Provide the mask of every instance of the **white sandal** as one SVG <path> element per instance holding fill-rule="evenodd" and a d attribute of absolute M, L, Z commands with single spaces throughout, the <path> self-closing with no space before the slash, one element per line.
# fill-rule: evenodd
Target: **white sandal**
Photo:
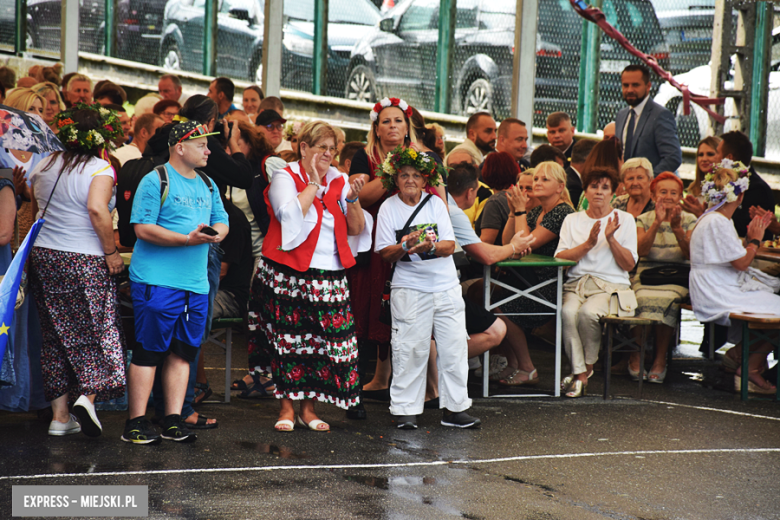
<path fill-rule="evenodd" d="M 283 419 L 276 422 L 274 429 L 279 432 L 290 432 L 294 430 L 294 421 L 286 419 Z M 284 428 L 281 427 L 284 426 Z"/>
<path fill-rule="evenodd" d="M 297 422 L 299 426 L 305 427 L 312 431 L 322 432 L 326 432 L 330 429 L 328 424 L 318 419 L 315 419 L 308 423 L 309 424 L 305 423 L 301 416 L 297 416 Z M 321 425 L 325 425 L 325 428 L 320 428 Z"/>

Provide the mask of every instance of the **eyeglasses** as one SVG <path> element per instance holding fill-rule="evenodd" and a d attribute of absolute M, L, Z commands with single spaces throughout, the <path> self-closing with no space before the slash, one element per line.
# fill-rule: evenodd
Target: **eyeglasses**
<path fill-rule="evenodd" d="M 278 123 L 275 124 L 271 123 L 273 124 L 263 125 L 269 130 L 277 130 L 281 131 L 283 129 L 283 125 Z"/>
<path fill-rule="evenodd" d="M 321 145 L 314 145 L 316 146 L 312 146 L 312 148 L 319 151 L 319 152 L 324 154 L 325 153 L 330 151 L 331 155 L 335 155 L 338 151 L 337 147 L 333 146 Z"/>

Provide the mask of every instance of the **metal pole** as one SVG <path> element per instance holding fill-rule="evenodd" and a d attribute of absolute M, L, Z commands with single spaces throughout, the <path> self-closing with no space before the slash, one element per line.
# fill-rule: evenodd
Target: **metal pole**
<path fill-rule="evenodd" d="M 454 40 L 456 13 L 456 0 L 440 0 L 439 18 L 438 47 L 436 59 L 435 107 L 437 112 L 444 113 L 449 112 L 450 104 L 450 85 L 451 51 L 454 46 Z"/>
<path fill-rule="evenodd" d="M 316 95 L 324 95 L 326 92 L 328 44 L 328 10 L 329 0 L 315 0 L 314 5 L 314 27 L 312 80 L 312 93 Z"/>
<path fill-rule="evenodd" d="M 530 136 L 533 125 L 533 116 L 536 46 L 538 7 L 538 0 L 517 0 L 516 8 L 515 45 L 513 60 L 513 71 L 511 115 L 525 122 Z"/>
<path fill-rule="evenodd" d="M 600 59 L 601 30 L 593 23 L 583 22 L 581 50 L 577 118 L 577 130 L 581 132 L 595 133 L 598 126 L 599 77 Z M 591 6 L 601 9 L 604 0 L 595 0 Z"/>
<path fill-rule="evenodd" d="M 749 137 L 754 146 L 754 156 L 765 156 L 766 142 L 767 112 L 772 30 L 773 3 L 769 2 L 756 3 L 755 41 L 753 56 L 753 64 L 749 128 Z"/>
<path fill-rule="evenodd" d="M 205 76 L 216 76 L 216 53 L 217 33 L 217 23 L 218 5 L 217 0 L 206 0 L 205 5 L 203 43 L 203 64 L 202 71 Z"/>
<path fill-rule="evenodd" d="M 27 0 L 16 0 L 15 3 L 16 14 L 15 27 L 15 50 L 18 55 L 20 55 L 26 51 L 27 23 Z"/>
<path fill-rule="evenodd" d="M 281 76 L 283 27 L 283 0 L 267 0 L 265 4 L 264 17 L 264 37 L 262 81 L 262 86 L 265 96 L 280 96 L 280 80 Z"/>
<path fill-rule="evenodd" d="M 79 0 L 62 0 L 61 9 L 61 60 L 63 63 L 63 71 L 65 74 L 78 71 L 78 46 L 79 24 Z"/>
<path fill-rule="evenodd" d="M 105 24 L 104 33 L 105 55 L 108 56 L 115 56 L 116 50 L 116 43 L 117 29 L 115 13 L 116 13 L 117 0 L 105 0 Z"/>

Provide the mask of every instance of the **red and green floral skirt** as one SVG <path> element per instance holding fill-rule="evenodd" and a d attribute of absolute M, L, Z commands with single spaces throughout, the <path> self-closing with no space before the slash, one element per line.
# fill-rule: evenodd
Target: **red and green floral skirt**
<path fill-rule="evenodd" d="M 358 350 L 354 330 L 354 319 L 350 306 L 350 293 L 344 270 L 332 271 L 313 269 L 301 272 L 264 258 L 260 262 L 253 282 L 249 316 L 250 350 L 266 353 L 276 389 L 276 398 L 312 399 L 333 404 L 344 409 L 359 404 Z"/>

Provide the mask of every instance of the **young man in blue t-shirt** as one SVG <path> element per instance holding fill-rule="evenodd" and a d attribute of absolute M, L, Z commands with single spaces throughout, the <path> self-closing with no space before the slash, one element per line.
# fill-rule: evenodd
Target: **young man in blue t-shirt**
<path fill-rule="evenodd" d="M 129 419 L 121 440 L 138 444 L 160 443 L 161 439 L 144 417 L 157 366 L 161 366 L 165 400 L 165 416 L 162 422 L 162 438 L 180 442 L 193 442 L 197 438 L 186 426 L 180 415 L 186 391 L 190 364 L 197 356 L 207 318 L 209 285 L 207 275 L 208 244 L 221 242 L 228 233 L 228 218 L 215 185 L 209 178 L 210 188 L 195 168 L 206 166 L 209 153 L 206 136 L 211 135 L 206 126 L 191 121 L 175 125 L 169 136 L 170 160 L 165 165 L 168 182 L 167 197 L 161 190 L 160 175 L 154 171 L 146 175 L 139 184 L 134 200 L 131 218 L 137 238 L 130 269 L 135 317 L 136 344 L 128 374 Z"/>

